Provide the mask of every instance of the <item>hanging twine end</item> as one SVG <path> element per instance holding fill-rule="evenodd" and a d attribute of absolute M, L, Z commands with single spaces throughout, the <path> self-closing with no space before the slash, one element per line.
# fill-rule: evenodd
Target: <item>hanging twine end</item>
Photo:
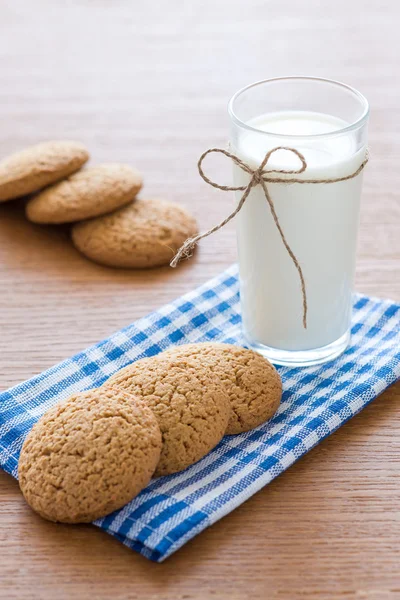
<path fill-rule="evenodd" d="M 173 258 L 170 263 L 170 267 L 176 268 L 180 261 L 185 259 L 189 259 L 192 255 L 196 245 L 197 241 L 197 236 L 192 238 L 188 238 L 180 248 Z"/>

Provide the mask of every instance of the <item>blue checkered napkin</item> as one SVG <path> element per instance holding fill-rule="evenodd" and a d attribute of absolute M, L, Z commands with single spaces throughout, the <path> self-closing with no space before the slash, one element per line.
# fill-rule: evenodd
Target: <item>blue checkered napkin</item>
<path fill-rule="evenodd" d="M 323 367 L 295 368 L 280 368 L 284 389 L 283 401 L 277 414 L 270 422 L 248 433 L 227 437 L 207 456 L 195 465 L 178 474 L 153 480 L 139 496 L 124 508 L 94 523 L 149 559 L 161 562 L 197 534 L 231 511 L 286 469 L 319 442 L 359 411 L 400 376 L 400 306 L 390 302 L 357 295 L 355 299 L 351 344 L 344 355 Z M 50 406 L 75 392 L 101 385 L 109 375 L 138 358 L 154 355 L 174 344 L 212 340 L 241 344 L 237 267 L 235 266 L 201 287 L 64 362 L 0 395 L 0 466 L 16 478 L 18 457 L 23 440 L 34 423 Z"/>

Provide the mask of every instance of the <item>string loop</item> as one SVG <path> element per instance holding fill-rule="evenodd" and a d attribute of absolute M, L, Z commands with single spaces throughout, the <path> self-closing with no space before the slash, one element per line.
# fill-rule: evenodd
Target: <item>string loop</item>
<path fill-rule="evenodd" d="M 202 154 L 198 162 L 198 171 L 203 180 L 213 187 L 225 191 L 244 191 L 234 211 L 220 223 L 207 231 L 187 239 L 178 251 L 170 263 L 170 267 L 176 267 L 181 260 L 190 257 L 198 241 L 205 238 L 222 228 L 238 214 L 254 187 L 261 185 L 275 224 L 285 247 L 298 273 L 301 285 L 303 304 L 303 327 L 307 328 L 307 297 L 305 281 L 300 263 L 291 248 L 282 229 L 274 204 L 266 183 L 330 184 L 345 181 L 358 176 L 367 164 L 369 157 L 367 151 L 363 161 L 357 170 L 347 176 L 323 179 L 311 179 L 291 177 L 279 177 L 275 175 L 299 175 L 305 172 L 307 168 L 307 163 L 303 154 L 293 147 L 278 146 L 268 151 L 259 166 L 255 170 L 237 156 L 223 149 L 215 148 L 209 149 Z M 202 165 L 205 158 L 212 153 L 220 153 L 228 157 L 250 177 L 249 184 L 242 186 L 225 186 L 211 180 L 204 172 Z M 294 153 L 302 165 L 296 169 L 266 169 L 271 156 L 276 152 L 283 150 Z"/>

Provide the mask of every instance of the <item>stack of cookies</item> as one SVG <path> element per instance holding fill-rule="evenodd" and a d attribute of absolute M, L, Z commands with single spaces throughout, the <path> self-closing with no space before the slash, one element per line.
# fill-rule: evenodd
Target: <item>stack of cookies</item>
<path fill-rule="evenodd" d="M 102 387 L 77 394 L 50 409 L 35 425 L 24 442 L 19 461 L 19 478 L 21 490 L 30 506 L 43 517 L 53 521 L 71 523 L 90 522 L 120 508 L 134 498 L 149 482 L 153 476 L 165 476 L 186 469 L 201 459 L 220 442 L 223 436 L 242 433 L 259 426 L 273 416 L 279 405 L 282 393 L 281 380 L 276 370 L 266 359 L 251 350 L 227 344 L 203 343 L 178 346 L 151 358 L 142 359 L 124 368 L 108 379 Z"/>
<path fill-rule="evenodd" d="M 26 217 L 34 223 L 54 225 L 72 223 L 72 240 L 77 249 L 93 261 L 112 267 L 131 268 L 153 267 L 168 264 L 185 240 L 197 233 L 196 221 L 184 208 L 174 203 L 157 199 L 136 199 L 143 184 L 142 176 L 137 170 L 127 165 L 110 163 L 82 169 L 89 158 L 89 153 L 82 144 L 68 141 L 39 143 L 0 162 L 0 203 L 24 196 L 30 196 L 26 206 Z"/>

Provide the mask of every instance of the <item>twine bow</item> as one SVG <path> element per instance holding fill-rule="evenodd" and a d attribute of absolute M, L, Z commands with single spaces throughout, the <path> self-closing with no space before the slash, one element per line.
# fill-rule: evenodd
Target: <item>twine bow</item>
<path fill-rule="evenodd" d="M 198 162 L 199 173 L 205 182 L 218 189 L 225 191 L 244 191 L 234 211 L 220 223 L 207 231 L 187 239 L 178 251 L 170 263 L 170 267 L 176 267 L 181 260 L 190 257 L 198 241 L 210 235 L 223 227 L 238 214 L 246 201 L 252 189 L 258 185 L 261 185 L 275 224 L 285 247 L 298 273 L 301 285 L 303 304 L 303 327 L 307 328 L 307 298 L 306 287 L 302 269 L 298 260 L 287 241 L 283 231 L 266 183 L 278 183 L 323 184 L 334 183 L 352 179 L 361 173 L 368 161 L 368 151 L 358 169 L 349 175 L 337 178 L 321 179 L 289 178 L 272 176 L 271 174 L 299 175 L 307 169 L 307 164 L 303 154 L 294 148 L 279 146 L 268 151 L 260 165 L 255 170 L 235 155 L 223 149 L 211 148 L 202 154 Z M 206 156 L 212 153 L 220 153 L 226 156 L 250 176 L 249 184 L 243 186 L 224 186 L 210 180 L 203 171 L 202 164 Z M 265 169 L 272 154 L 280 150 L 284 150 L 294 153 L 299 159 L 302 165 L 297 169 L 290 170 L 282 169 Z"/>

